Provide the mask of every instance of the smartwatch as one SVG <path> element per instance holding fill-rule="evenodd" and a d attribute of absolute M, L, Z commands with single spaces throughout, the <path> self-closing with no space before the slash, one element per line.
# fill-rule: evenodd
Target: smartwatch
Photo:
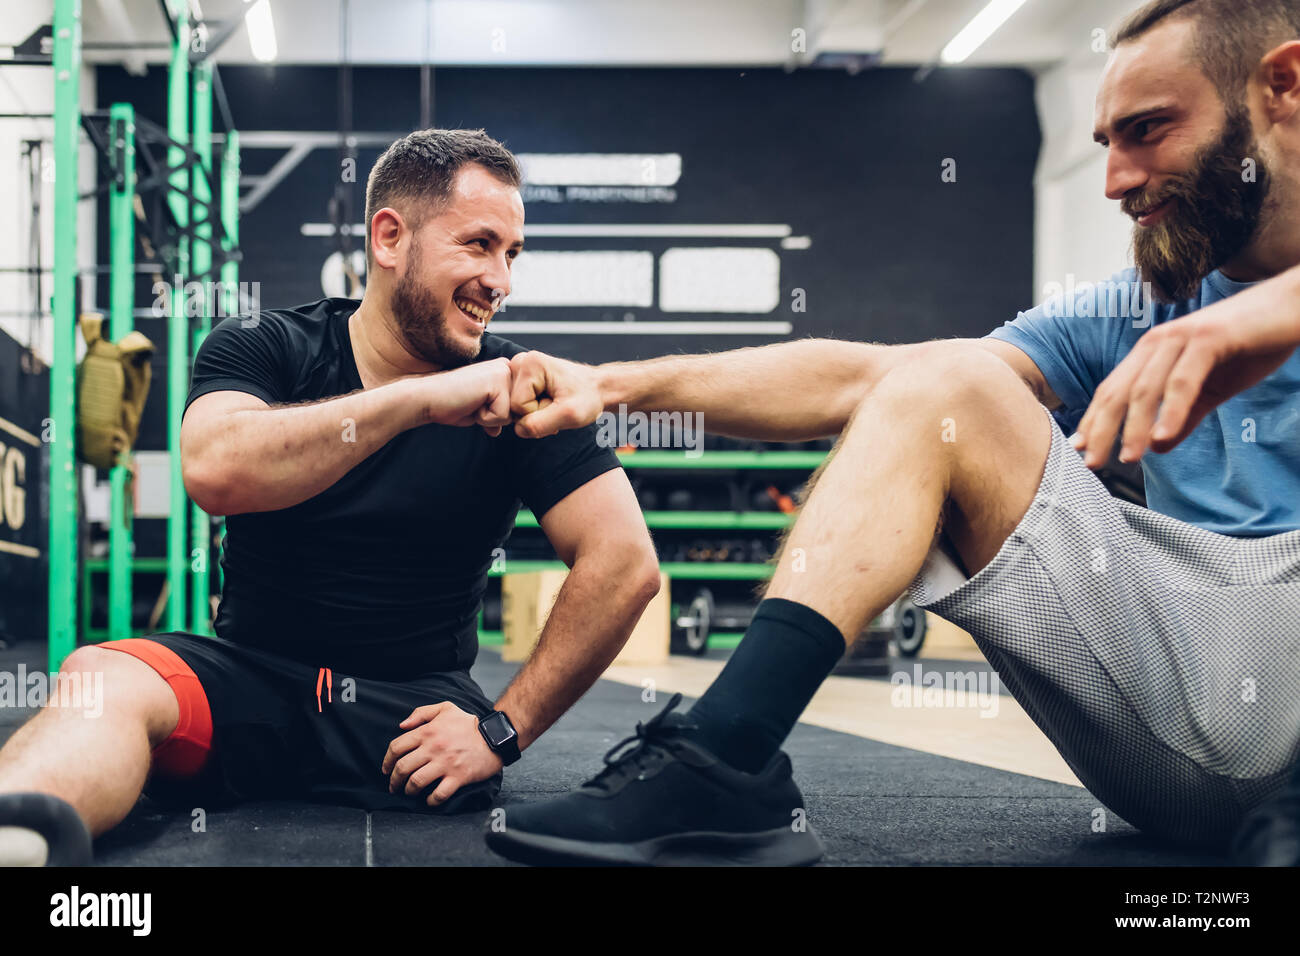
<path fill-rule="evenodd" d="M 518 734 L 506 714 L 500 711 L 495 711 L 480 720 L 478 726 L 481 734 L 491 749 L 502 759 L 503 765 L 508 766 L 519 760 L 521 755 L 518 743 Z"/>

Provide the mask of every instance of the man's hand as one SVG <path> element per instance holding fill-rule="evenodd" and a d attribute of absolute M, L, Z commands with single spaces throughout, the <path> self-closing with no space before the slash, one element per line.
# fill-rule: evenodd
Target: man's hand
<path fill-rule="evenodd" d="M 596 374 L 592 368 L 534 351 L 515 355 L 510 361 L 513 382 L 510 395 L 510 412 L 516 420 L 515 432 L 522 437 L 539 438 L 555 434 L 561 430 L 579 428 L 595 422 L 604 409 Z"/>
<path fill-rule="evenodd" d="M 489 747 L 478 729 L 478 719 L 449 702 L 418 707 L 398 726 L 407 732 L 391 741 L 382 763 L 381 772 L 390 776 L 389 791 L 413 795 L 436 783 L 436 787 L 426 800 L 430 806 L 442 805 L 462 786 L 487 779 L 502 769 L 502 761 Z"/>
<path fill-rule="evenodd" d="M 1218 404 L 1263 380 L 1285 363 L 1300 342 L 1300 324 L 1289 309 L 1261 309 L 1254 293 L 1263 289 L 1244 291 L 1188 316 L 1169 321 L 1144 333 L 1124 360 L 1101 383 L 1071 442 L 1084 453 L 1087 468 L 1105 466 L 1118 431 L 1123 423 L 1122 462 L 1136 461 L 1149 449 L 1163 454 L 1178 445 Z"/>
<path fill-rule="evenodd" d="M 511 366 L 505 357 L 483 362 L 475 363 L 453 370 L 414 377 L 422 400 L 426 405 L 427 422 L 459 426 L 478 425 L 495 437 L 511 421 L 510 406 Z"/>

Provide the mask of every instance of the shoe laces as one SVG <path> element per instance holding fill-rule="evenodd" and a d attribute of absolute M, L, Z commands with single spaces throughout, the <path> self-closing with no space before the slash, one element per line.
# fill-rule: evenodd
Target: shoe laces
<path fill-rule="evenodd" d="M 676 693 L 663 710 L 646 723 L 637 722 L 635 733 L 616 744 L 604 755 L 605 768 L 583 786 L 609 791 L 618 788 L 631 779 L 642 778 L 646 771 L 674 753 L 677 748 L 675 740 L 682 730 L 696 729 L 696 725 L 684 718 L 670 724 L 666 722 L 667 715 L 682 701 L 682 694 Z"/>

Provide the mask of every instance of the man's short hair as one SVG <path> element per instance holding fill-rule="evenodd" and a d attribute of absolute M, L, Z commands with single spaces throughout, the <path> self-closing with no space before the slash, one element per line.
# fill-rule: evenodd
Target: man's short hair
<path fill-rule="evenodd" d="M 517 187 L 521 184 L 521 174 L 515 157 L 504 145 L 486 134 L 484 130 L 457 130 L 428 129 L 413 132 L 391 144 L 377 160 L 369 175 L 366 188 L 365 218 L 366 236 L 365 244 L 368 268 L 373 266 L 371 243 L 371 221 L 378 210 L 387 206 L 398 209 L 412 230 L 418 229 L 426 217 L 435 213 L 451 194 L 456 175 L 463 167 L 473 164 L 482 166 L 504 183 Z"/>
<path fill-rule="evenodd" d="M 1162 23 L 1185 19 L 1196 21 L 1192 50 L 1203 72 L 1214 85 L 1230 113 L 1245 110 L 1245 96 L 1249 78 L 1264 55 L 1279 44 L 1300 38 L 1300 2 L 1296 0 L 1153 0 L 1127 18 L 1115 31 L 1112 47 L 1136 39 Z"/>

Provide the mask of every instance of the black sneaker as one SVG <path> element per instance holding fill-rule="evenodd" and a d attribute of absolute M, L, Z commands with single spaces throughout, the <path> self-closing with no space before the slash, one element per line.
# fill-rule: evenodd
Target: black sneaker
<path fill-rule="evenodd" d="M 1251 812 L 1245 819 L 1234 839 L 1231 853 L 1234 863 L 1243 866 L 1291 867 L 1300 866 L 1300 764 L 1297 764 L 1290 780 L 1280 792 Z"/>
<path fill-rule="evenodd" d="M 683 715 L 670 713 L 682 698 L 677 693 L 663 711 L 605 754 L 606 768 L 579 789 L 558 798 L 509 808 L 501 832 L 489 828 L 485 839 L 492 850 L 514 861 L 545 865 L 699 865 L 732 864 L 772 866 L 808 865 L 817 861 L 825 851 L 807 822 L 802 796 L 793 780 L 788 756 L 779 752 L 759 774 L 746 774 L 723 763 L 683 733 L 694 728 Z"/>
<path fill-rule="evenodd" d="M 92 857 L 92 842 L 90 833 L 73 807 L 59 798 L 43 793 L 0 793 L 0 866 L 82 866 L 90 864 Z"/>

